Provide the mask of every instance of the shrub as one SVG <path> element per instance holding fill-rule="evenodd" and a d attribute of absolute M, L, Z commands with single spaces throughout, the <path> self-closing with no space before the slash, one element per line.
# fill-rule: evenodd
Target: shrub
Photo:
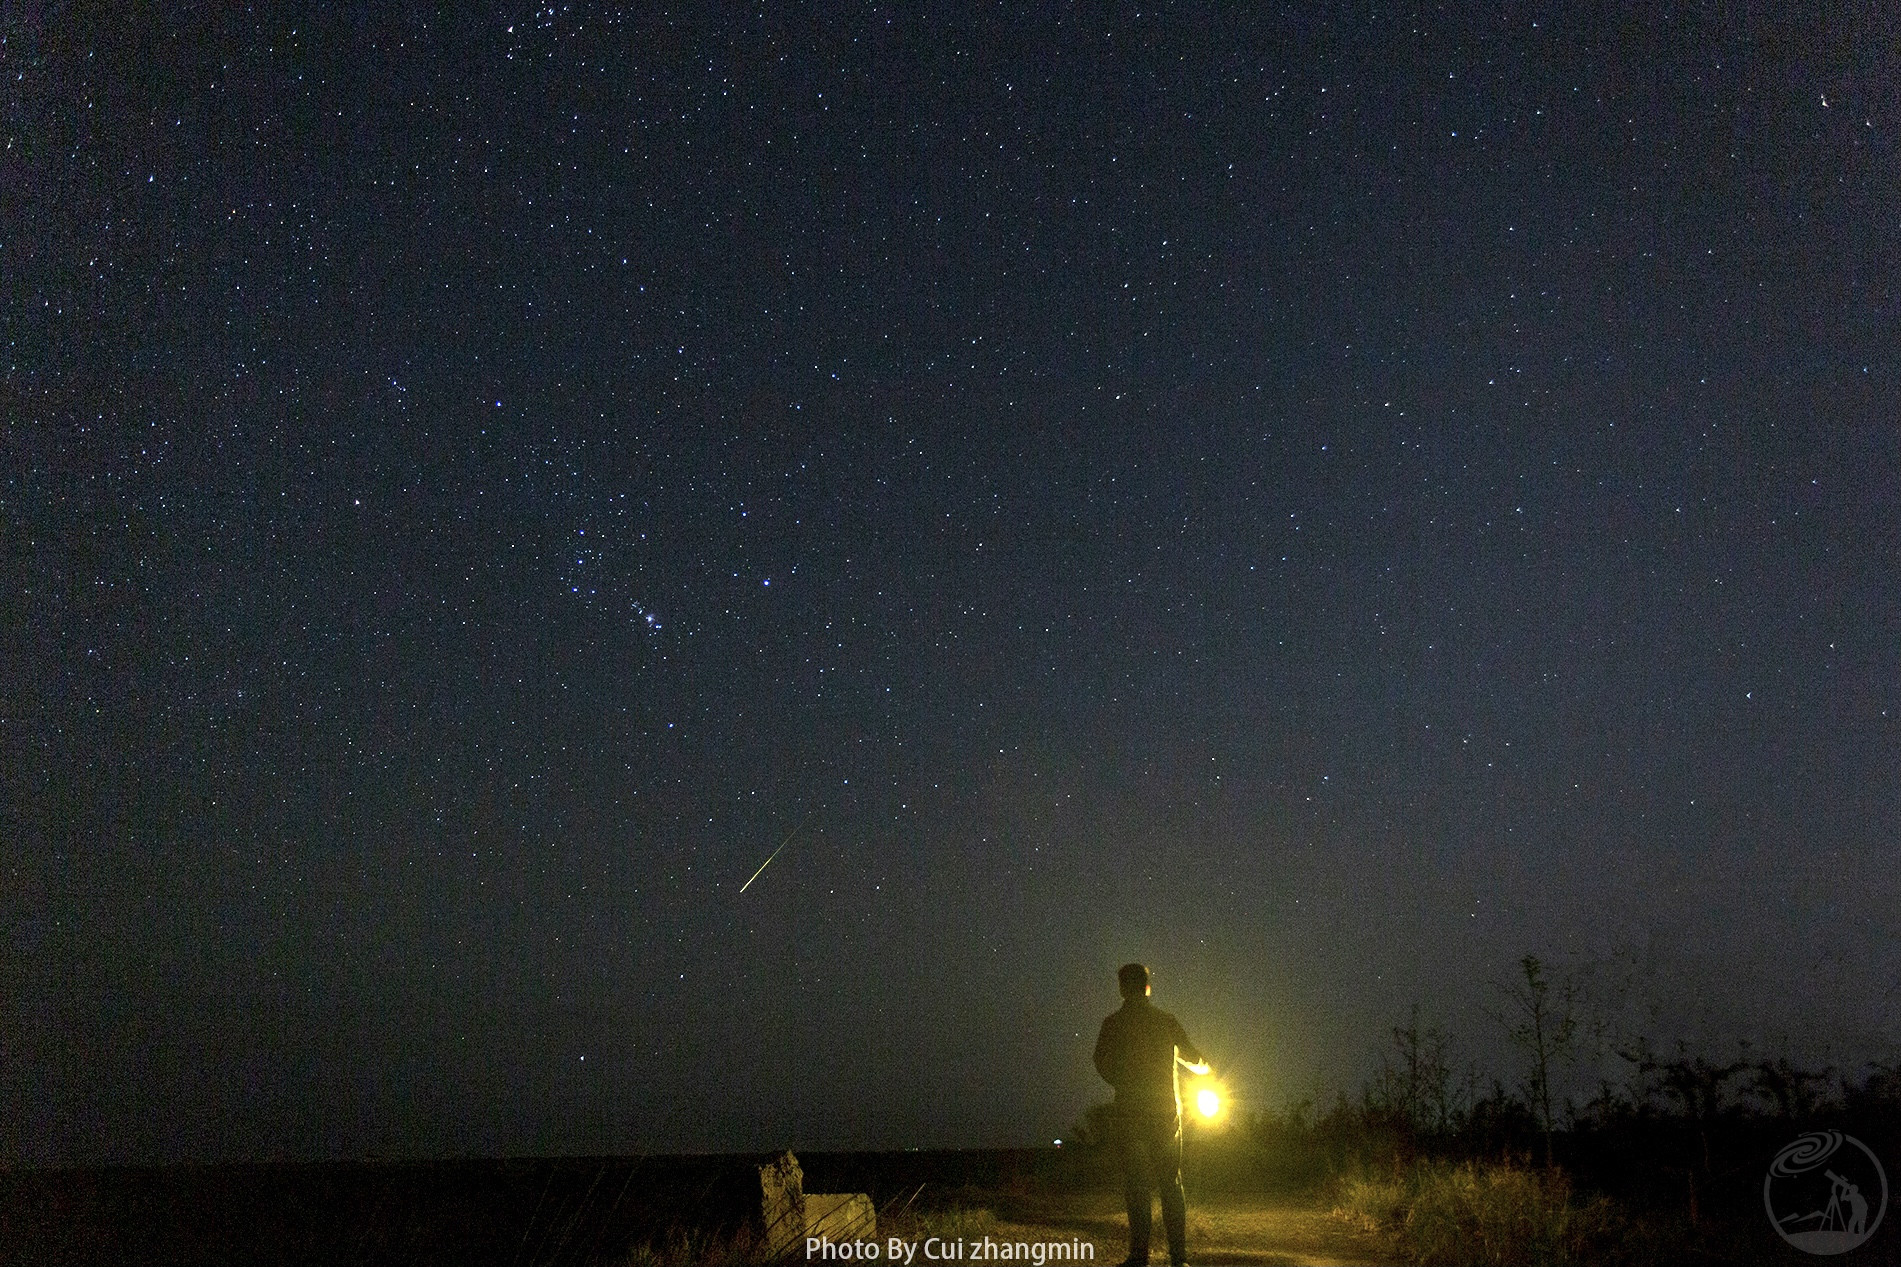
<path fill-rule="evenodd" d="M 1359 1177 L 1343 1180 L 1340 1192 L 1340 1212 L 1367 1226 L 1386 1232 L 1405 1261 L 1427 1267 L 1560 1267 L 1565 1264 L 1605 1261 L 1613 1257 L 1623 1230 L 1612 1203 L 1601 1197 L 1578 1200 L 1564 1174 L 1512 1165 L 1434 1162 L 1419 1162 L 1388 1179 Z"/>

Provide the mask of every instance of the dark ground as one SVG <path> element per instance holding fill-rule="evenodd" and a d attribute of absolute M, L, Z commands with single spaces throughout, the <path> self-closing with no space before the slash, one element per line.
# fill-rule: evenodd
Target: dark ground
<path fill-rule="evenodd" d="M 755 1167 L 766 1156 L 727 1156 L 489 1160 L 47 1170 L 0 1173 L 0 1263 L 37 1265 L 106 1263 L 441 1264 L 501 1263 L 551 1267 L 612 1259 L 656 1231 L 683 1226 L 714 1233 L 735 1229 L 759 1191 Z M 1088 1169 L 1053 1150 L 800 1154 L 808 1191 L 865 1191 L 882 1207 L 913 1194 L 1073 1185 Z"/>
<path fill-rule="evenodd" d="M 757 1208 L 759 1154 L 704 1156 L 363 1162 L 0 1171 L 0 1266 L 81 1264 L 507 1264 L 513 1267 L 591 1267 L 628 1261 L 632 1249 L 687 1229 L 717 1244 Z M 1079 1235 L 1099 1244 L 1098 1262 L 1115 1262 L 1124 1228 L 1108 1157 L 1091 1148 L 798 1154 L 808 1192 L 869 1192 L 884 1228 L 893 1211 L 989 1210 L 979 1231 L 1059 1240 Z M 1199 1261 L 1265 1264 L 1380 1262 L 1380 1242 L 1328 1215 L 1331 1199 L 1275 1179 L 1246 1157 L 1190 1149 L 1191 1238 Z M 1706 1263 L 1797 1263 L 1809 1259 L 1775 1241 L 1761 1222 L 1760 1149 L 1745 1148 L 1746 1166 L 1719 1140 L 1709 1172 L 1696 1183 L 1702 1233 L 1681 1242 L 1688 1256 Z M 1632 1211 L 1680 1222 L 1691 1174 L 1664 1163 L 1677 1151 L 1652 1140 L 1647 1164 L 1588 1157 L 1588 1139 L 1568 1147 L 1586 1190 L 1611 1192 Z M 1886 1229 L 1843 1261 L 1867 1267 L 1896 1262 L 1897 1239 Z"/>

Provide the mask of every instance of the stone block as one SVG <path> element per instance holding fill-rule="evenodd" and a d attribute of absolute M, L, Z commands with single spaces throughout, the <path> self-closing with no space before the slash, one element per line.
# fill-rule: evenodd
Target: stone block
<path fill-rule="evenodd" d="M 834 1242 L 857 1240 L 877 1240 L 876 1213 L 869 1196 L 863 1193 L 805 1193 L 806 1237 L 823 1237 Z"/>
<path fill-rule="evenodd" d="M 783 1257 L 802 1247 L 807 1225 L 806 1198 L 802 1188 L 803 1172 L 794 1155 L 789 1150 L 758 1169 L 761 1191 L 761 1220 L 764 1244 L 769 1257 Z"/>
<path fill-rule="evenodd" d="M 780 1258 L 802 1254 L 807 1237 L 822 1237 L 833 1241 L 876 1240 L 876 1212 L 867 1193 L 807 1193 L 803 1191 L 803 1170 L 789 1150 L 758 1168 L 760 1191 L 760 1220 L 766 1256 Z"/>

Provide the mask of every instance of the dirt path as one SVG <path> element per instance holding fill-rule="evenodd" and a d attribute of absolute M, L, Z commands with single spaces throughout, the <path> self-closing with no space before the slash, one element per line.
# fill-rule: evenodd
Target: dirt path
<path fill-rule="evenodd" d="M 1192 1264 L 1310 1264 L 1316 1267 L 1366 1267 L 1391 1261 L 1376 1238 L 1319 1207 L 1291 1200 L 1215 1198 L 1189 1205 L 1188 1252 Z M 966 1236 L 988 1235 L 999 1241 L 1068 1241 L 1077 1237 L 1094 1245 L 1096 1264 L 1120 1264 L 1127 1252 L 1126 1218 L 1119 1198 L 1109 1193 L 999 1203 L 993 1230 L 968 1229 Z M 1166 1248 L 1158 1217 L 1151 1252 L 1152 1262 L 1166 1263 Z"/>

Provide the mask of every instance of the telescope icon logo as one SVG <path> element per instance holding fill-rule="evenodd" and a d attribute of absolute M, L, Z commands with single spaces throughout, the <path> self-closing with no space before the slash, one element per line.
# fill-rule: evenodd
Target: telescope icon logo
<path fill-rule="evenodd" d="M 1858 1140 L 1833 1129 L 1805 1134 L 1783 1148 L 1771 1163 L 1764 1180 L 1764 1200 L 1769 1219 L 1779 1235 L 1793 1247 L 1811 1254 L 1832 1255 L 1852 1250 L 1872 1237 L 1882 1221 L 1888 1198 L 1886 1173 L 1873 1153 Z"/>

